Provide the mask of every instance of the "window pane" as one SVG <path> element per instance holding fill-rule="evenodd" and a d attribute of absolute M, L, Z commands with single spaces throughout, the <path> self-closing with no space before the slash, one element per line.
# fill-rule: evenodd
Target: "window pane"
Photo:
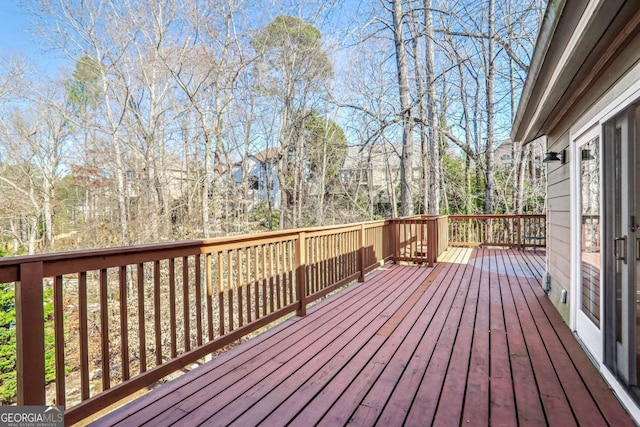
<path fill-rule="evenodd" d="M 582 216 L 581 227 L 581 302 L 581 309 L 596 326 L 600 327 L 600 274 L 601 258 L 600 213 L 600 155 L 599 138 L 597 137 L 581 147 L 581 212 Z"/>

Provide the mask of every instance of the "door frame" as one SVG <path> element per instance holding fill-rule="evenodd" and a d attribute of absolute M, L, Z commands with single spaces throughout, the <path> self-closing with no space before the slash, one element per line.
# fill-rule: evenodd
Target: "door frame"
<path fill-rule="evenodd" d="M 570 172 L 572 179 L 571 203 L 572 251 L 572 270 L 571 291 L 572 299 L 570 307 L 570 327 L 580 339 L 598 365 L 602 363 L 604 339 L 603 333 L 604 315 L 604 293 L 601 285 L 600 300 L 600 327 L 596 326 L 581 310 L 582 272 L 582 228 L 581 147 L 595 138 L 599 139 L 599 162 L 600 167 L 599 190 L 602 197 L 604 193 L 603 166 L 603 141 L 600 123 L 596 123 L 586 130 L 571 139 L 571 158 L 577 160 L 570 162 L 571 168 Z M 600 256 L 601 261 L 600 276 L 600 283 L 604 285 L 604 268 L 602 268 L 604 259 L 604 221 L 600 220 L 599 227 L 601 245 Z M 604 198 L 600 197 L 599 204 L 600 217 L 603 218 Z"/>

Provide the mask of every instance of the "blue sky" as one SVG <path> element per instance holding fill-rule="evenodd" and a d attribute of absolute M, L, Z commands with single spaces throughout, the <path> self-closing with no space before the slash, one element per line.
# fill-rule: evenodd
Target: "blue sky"
<path fill-rule="evenodd" d="M 29 18 L 26 13 L 21 10 L 14 0 L 3 0 L 0 4 L 0 51 L 3 55 L 21 55 L 23 52 L 32 50 L 34 46 L 31 37 L 28 33 L 29 23 Z"/>
<path fill-rule="evenodd" d="M 9 58 L 25 58 L 29 64 L 51 76 L 55 76 L 59 71 L 60 66 L 69 61 L 54 52 L 46 51 L 41 42 L 36 42 L 34 36 L 30 32 L 33 26 L 33 18 L 27 10 L 29 6 L 29 0 L 0 0 L 0 60 L 5 60 Z M 363 0 L 350 0 L 337 7 L 331 9 L 324 22 L 319 23 L 327 28 L 321 28 L 325 34 L 331 33 L 335 36 L 340 38 L 354 25 L 353 20 L 358 19 L 366 4 Z M 296 9 L 300 7 L 296 0 L 273 0 L 280 8 L 265 8 L 270 14 L 282 12 L 296 14 L 300 12 Z M 270 20 L 272 16 L 267 16 L 266 21 Z"/>
<path fill-rule="evenodd" d="M 15 58 L 25 58 L 30 65 L 35 66 L 40 70 L 52 75 L 56 75 L 60 65 L 64 60 L 51 51 L 47 52 L 43 46 L 34 41 L 34 36 L 30 33 L 33 23 L 33 17 L 25 10 L 24 6 L 20 6 L 17 0 L 0 0 L 0 59 Z"/>

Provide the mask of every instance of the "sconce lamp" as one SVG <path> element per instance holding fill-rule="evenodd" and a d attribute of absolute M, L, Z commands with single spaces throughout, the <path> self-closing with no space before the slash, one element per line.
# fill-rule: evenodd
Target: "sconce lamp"
<path fill-rule="evenodd" d="M 545 158 L 541 161 L 544 163 L 554 162 L 557 161 L 561 162 L 561 164 L 565 164 L 566 162 L 566 149 L 561 150 L 558 154 L 558 152 L 554 152 L 552 151 L 545 153 Z"/>
<path fill-rule="evenodd" d="M 581 155 L 582 161 L 588 161 L 595 160 L 595 157 L 591 154 L 591 150 L 587 149 L 583 149 L 582 151 L 581 149 Z"/>

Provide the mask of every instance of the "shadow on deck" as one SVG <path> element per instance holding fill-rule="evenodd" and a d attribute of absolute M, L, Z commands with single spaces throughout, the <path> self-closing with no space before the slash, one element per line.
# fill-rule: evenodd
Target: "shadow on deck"
<path fill-rule="evenodd" d="M 389 265 L 369 275 L 365 283 L 358 283 L 309 309 L 307 317 L 291 319 L 96 421 L 94 425 L 242 425 L 383 425 L 520 425 L 634 425 L 630 418 L 604 382 L 538 284 L 544 268 L 543 252 L 459 248 L 449 250 L 435 268 Z"/>

